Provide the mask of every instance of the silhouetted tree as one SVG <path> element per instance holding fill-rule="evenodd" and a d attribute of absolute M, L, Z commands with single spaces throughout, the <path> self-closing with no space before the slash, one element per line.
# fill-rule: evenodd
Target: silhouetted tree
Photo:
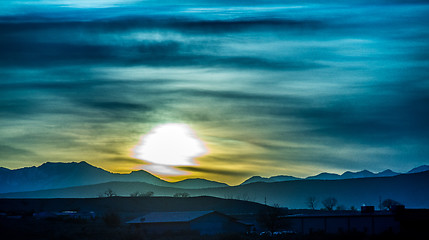
<path fill-rule="evenodd" d="M 346 207 L 343 205 L 338 205 L 335 209 L 338 211 L 346 210 Z"/>
<path fill-rule="evenodd" d="M 145 193 L 143 193 L 142 197 L 151 197 L 155 194 L 154 193 L 153 191 L 149 191 Z"/>
<path fill-rule="evenodd" d="M 138 191 L 135 192 L 130 194 L 130 197 L 139 197 L 141 193 Z"/>
<path fill-rule="evenodd" d="M 108 189 L 104 192 L 104 196 L 107 197 L 113 197 L 118 195 L 113 191 L 113 190 L 109 188 L 110 189 Z"/>
<path fill-rule="evenodd" d="M 385 199 L 381 204 L 382 208 L 385 209 L 389 210 L 389 211 L 395 206 L 400 205 L 402 204 L 394 200 L 390 199 Z"/>
<path fill-rule="evenodd" d="M 188 193 L 184 192 L 182 193 L 176 193 L 172 196 L 175 197 L 182 197 L 183 198 L 188 197 L 191 195 Z"/>
<path fill-rule="evenodd" d="M 153 196 L 154 192 L 150 191 L 146 192 L 147 193 L 142 193 L 138 191 L 135 192 L 130 194 L 130 197 L 149 197 Z"/>
<path fill-rule="evenodd" d="M 318 202 L 316 197 L 315 196 L 311 196 L 307 198 L 306 203 L 306 204 L 310 209 L 315 210 L 316 207 Z"/>
<path fill-rule="evenodd" d="M 321 202 L 328 211 L 332 211 L 336 205 L 337 203 L 337 199 L 333 197 L 330 197 L 325 199 Z"/>

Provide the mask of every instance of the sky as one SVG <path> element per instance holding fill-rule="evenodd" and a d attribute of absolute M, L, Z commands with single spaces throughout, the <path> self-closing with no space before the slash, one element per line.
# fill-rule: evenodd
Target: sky
<path fill-rule="evenodd" d="M 266 176 L 287 175 L 303 177 L 323 172 L 339 173 L 366 169 L 375 172 L 387 169 L 404 172 L 429 161 L 429 1 L 293 1 L 289 0 L 221 1 L 200 0 L 186 1 L 95 0 L 91 1 L 41 0 L 9 0 L 0 2 L 0 166 L 13 169 L 39 165 L 45 162 L 61 162 L 84 161 L 109 171 L 123 173 L 143 169 L 165 179 L 174 181 L 189 178 L 204 178 L 236 185 L 252 175 Z M 191 148 L 181 159 L 158 162 L 141 153 L 154 134 L 168 131 L 171 126 L 181 126 L 173 131 L 182 134 L 179 143 L 189 142 L 200 149 Z M 162 151 L 166 152 L 172 145 L 165 144 Z"/>

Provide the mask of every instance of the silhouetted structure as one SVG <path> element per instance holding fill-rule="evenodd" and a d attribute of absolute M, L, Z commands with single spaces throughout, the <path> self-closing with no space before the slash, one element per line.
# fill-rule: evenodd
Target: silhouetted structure
<path fill-rule="evenodd" d="M 203 235 L 209 235 L 227 233 L 243 233 L 250 230 L 251 225 L 240 222 L 234 218 L 216 211 L 190 211 L 188 212 L 155 212 L 149 213 L 143 216 L 127 222 L 127 224 L 131 224 L 150 234 L 153 233 L 175 232 L 190 231 L 196 231 Z"/>
<path fill-rule="evenodd" d="M 375 209 L 375 207 L 373 206 L 361 206 L 361 213 L 374 213 Z"/>
<path fill-rule="evenodd" d="M 323 232 L 333 234 L 345 232 L 360 232 L 368 234 L 380 234 L 388 231 L 394 233 L 399 233 L 401 229 L 401 225 L 399 220 L 396 215 L 392 212 L 383 211 L 375 212 L 373 207 L 367 206 L 361 209 L 364 211 L 358 212 L 349 212 L 351 211 L 344 212 L 328 212 L 316 214 L 300 214 L 287 216 L 284 218 L 288 219 L 292 230 L 299 233 L 308 234 L 314 232 Z"/>

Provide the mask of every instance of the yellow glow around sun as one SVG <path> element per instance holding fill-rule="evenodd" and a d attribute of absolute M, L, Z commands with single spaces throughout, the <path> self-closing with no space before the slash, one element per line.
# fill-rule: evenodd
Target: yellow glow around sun
<path fill-rule="evenodd" d="M 140 141 L 133 150 L 133 157 L 152 164 L 144 167 L 147 170 L 158 174 L 171 175 L 181 175 L 186 173 L 186 172 L 172 168 L 175 166 L 191 166 L 196 165 L 195 158 L 206 154 L 208 151 L 205 145 L 188 125 L 179 123 L 170 123 L 166 124 L 162 124 L 154 128 L 147 134 L 141 137 Z"/>

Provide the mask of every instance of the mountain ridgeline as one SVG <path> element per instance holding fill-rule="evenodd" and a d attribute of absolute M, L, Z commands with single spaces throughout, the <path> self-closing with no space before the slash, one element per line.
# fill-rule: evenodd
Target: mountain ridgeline
<path fill-rule="evenodd" d="M 138 192 L 142 193 L 153 192 L 155 196 L 172 196 L 178 193 L 184 193 L 188 196 L 210 196 L 224 198 L 246 200 L 272 205 L 277 204 L 283 207 L 296 208 L 307 208 L 306 200 L 311 196 L 317 199 L 318 208 L 323 207 L 321 202 L 328 197 L 335 197 L 338 201 L 338 206 L 346 209 L 364 204 L 377 206 L 384 199 L 393 199 L 411 208 L 429 208 L 429 166 L 423 166 L 413 169 L 405 174 L 395 173 L 389 170 L 378 173 L 372 173 L 368 171 L 354 172 L 346 172 L 341 175 L 324 173 L 304 179 L 288 176 L 278 176 L 269 178 L 253 177 L 238 186 L 229 186 L 225 184 L 201 179 L 190 179 L 174 183 L 164 181 L 144 171 L 138 171 L 127 174 L 115 174 L 90 165 L 84 161 L 79 163 L 46 163 L 38 167 L 25 168 L 16 170 L 0 169 L 0 181 L 2 181 L 0 198 L 93 198 L 102 195 L 107 189 L 111 189 L 117 196 L 128 196 L 132 193 Z"/>
<path fill-rule="evenodd" d="M 258 176 L 254 176 L 248 179 L 241 184 L 242 185 L 257 182 L 278 182 L 287 181 L 308 179 L 309 180 L 332 180 L 351 179 L 358 178 L 381 177 L 389 177 L 396 176 L 402 174 L 402 173 L 393 172 L 392 170 L 388 169 L 378 173 L 374 173 L 367 170 L 364 170 L 356 172 L 347 171 L 340 175 L 332 173 L 326 173 L 326 172 L 318 174 L 314 176 L 310 176 L 306 178 L 299 178 L 291 176 L 286 176 L 282 175 L 266 178 Z M 429 165 L 424 165 L 414 168 L 406 173 L 412 173 L 416 173 L 420 172 L 429 171 Z"/>
<path fill-rule="evenodd" d="M 188 179 L 180 182 L 172 183 L 162 180 L 143 170 L 134 171 L 129 174 L 122 174 L 112 173 L 96 167 L 95 167 L 83 161 L 78 163 L 74 162 L 70 163 L 55 163 L 47 162 L 38 167 L 33 167 L 11 170 L 4 168 L 0 170 L 0 193 L 15 192 L 32 191 L 89 185 L 116 181 L 123 182 L 142 182 L 159 186 L 174 186 L 180 188 L 201 188 L 222 187 L 229 186 L 225 184 L 201 179 Z"/>

